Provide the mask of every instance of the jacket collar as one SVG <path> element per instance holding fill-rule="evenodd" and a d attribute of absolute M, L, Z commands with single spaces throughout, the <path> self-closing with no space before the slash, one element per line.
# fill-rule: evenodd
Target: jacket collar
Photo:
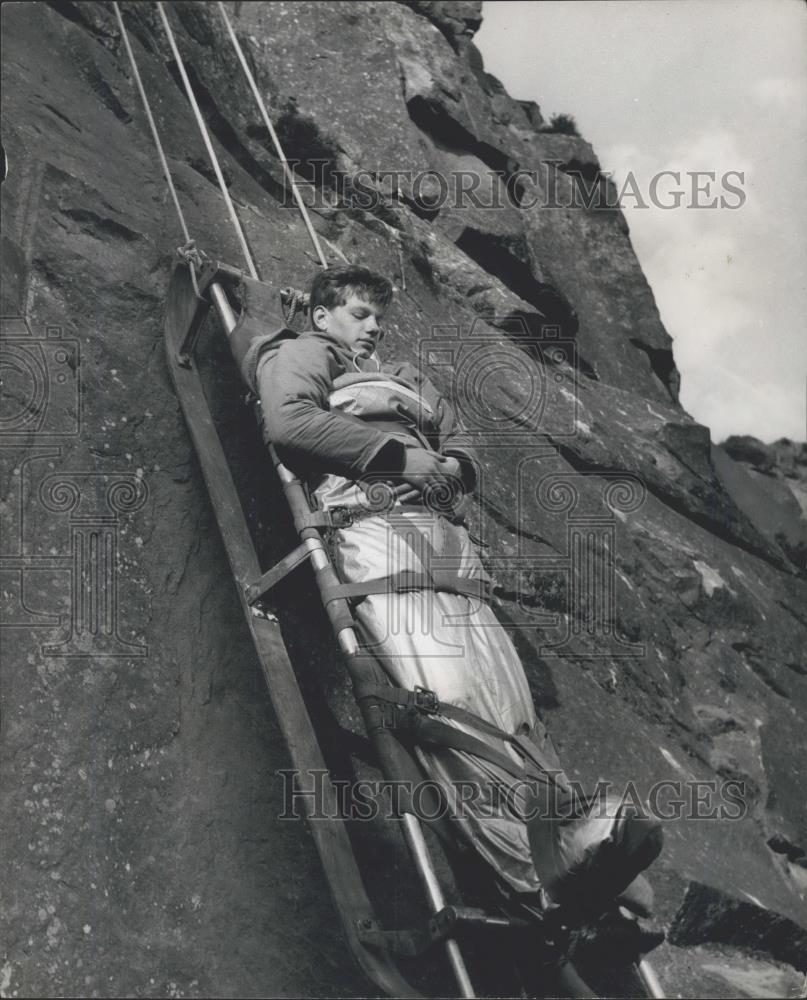
<path fill-rule="evenodd" d="M 369 358 L 362 358 L 355 354 L 351 354 L 338 338 L 328 332 L 319 330 L 311 330 L 304 333 L 304 337 L 316 337 L 325 342 L 335 352 L 346 373 L 360 372 L 376 374 L 382 370 L 381 362 L 376 353 Z"/>

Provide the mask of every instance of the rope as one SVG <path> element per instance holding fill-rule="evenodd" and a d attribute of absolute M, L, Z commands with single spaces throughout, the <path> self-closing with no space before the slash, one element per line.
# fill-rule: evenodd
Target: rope
<path fill-rule="evenodd" d="M 202 250 L 198 248 L 194 239 L 190 239 L 184 245 L 177 248 L 176 252 L 178 257 L 190 265 L 192 272 L 196 266 L 201 269 L 205 262 L 209 260 L 208 255 Z M 198 296 L 198 288 L 194 286 Z"/>
<path fill-rule="evenodd" d="M 249 272 L 252 278 L 260 280 L 244 233 L 228 190 L 214 149 L 197 101 L 188 77 L 162 2 L 158 0 L 156 4 L 179 72 L 217 179 L 246 261 Z"/>
<path fill-rule="evenodd" d="M 259 90 L 240 43 L 237 38 L 222 0 L 218 0 L 218 6 L 230 38 L 250 87 L 258 105 L 262 118 L 271 138 L 287 179 L 291 186 L 293 196 L 302 216 L 319 261 L 324 268 L 328 268 L 328 263 L 299 192 L 296 178 L 288 163 L 276 132 L 271 121 L 264 101 Z"/>
<path fill-rule="evenodd" d="M 195 294 L 200 295 L 194 265 L 201 265 L 201 251 L 196 249 L 195 242 L 190 235 L 167 160 L 135 58 L 117 0 L 113 0 L 113 6 L 121 32 L 121 36 L 130 62 L 134 79 L 143 105 L 164 174 L 176 211 L 185 241 L 184 247 L 178 248 L 178 255 L 188 263 Z M 193 252 L 183 252 L 188 250 Z"/>
<path fill-rule="evenodd" d="M 280 293 L 282 310 L 285 322 L 290 325 L 298 314 L 304 313 L 309 304 L 309 295 L 292 287 L 282 288 Z"/>

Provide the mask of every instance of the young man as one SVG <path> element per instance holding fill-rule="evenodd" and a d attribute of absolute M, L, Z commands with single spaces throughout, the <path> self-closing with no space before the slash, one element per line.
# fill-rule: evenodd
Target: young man
<path fill-rule="evenodd" d="M 354 480 L 378 473 L 404 481 L 419 491 L 449 486 L 461 478 L 461 473 L 473 475 L 473 468 L 465 452 L 443 454 L 423 446 L 417 435 L 388 427 L 392 419 L 356 421 L 342 418 L 342 414 L 356 409 L 330 408 L 328 400 L 336 379 L 346 374 L 381 372 L 375 352 L 382 335 L 380 323 L 393 295 L 390 281 L 363 268 L 348 267 L 319 272 L 312 286 L 309 309 L 313 331 L 284 345 L 275 358 L 270 354 L 261 359 L 258 376 L 267 434 L 292 469 L 298 462 L 307 472 L 340 472 Z M 394 369 L 420 382 L 418 373 L 408 364 Z"/>
<path fill-rule="evenodd" d="M 397 688 L 422 688 L 436 695 L 443 745 L 425 744 L 415 750 L 425 774 L 441 785 L 458 831 L 493 869 L 500 885 L 512 898 L 591 908 L 621 892 L 661 849 L 659 827 L 612 810 L 608 816 L 569 815 L 527 822 L 529 812 L 545 812 L 573 798 L 548 736 L 537 718 L 521 662 L 510 639 L 483 597 L 489 581 L 468 533 L 454 512 L 457 499 L 475 487 L 474 456 L 457 441 L 457 424 L 449 403 L 411 364 L 381 365 L 377 356 L 383 317 L 393 297 L 390 281 L 360 266 L 345 266 L 318 272 L 311 287 L 309 310 L 312 329 L 300 336 L 274 337 L 257 346 L 247 364 L 248 380 L 260 394 L 266 433 L 284 463 L 307 481 L 320 508 L 349 508 L 353 523 L 334 532 L 335 565 L 344 583 L 386 582 L 360 599 L 353 609 L 365 643 Z M 409 579 L 409 589 L 395 589 L 401 579 Z M 423 588 L 413 589 L 411 580 L 424 580 Z"/>

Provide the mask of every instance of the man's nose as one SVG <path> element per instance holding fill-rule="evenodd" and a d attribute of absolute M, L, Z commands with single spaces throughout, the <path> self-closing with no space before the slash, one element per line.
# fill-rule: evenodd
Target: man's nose
<path fill-rule="evenodd" d="M 365 328 L 366 332 L 373 334 L 377 334 L 380 329 L 376 316 L 369 316 L 365 322 Z"/>

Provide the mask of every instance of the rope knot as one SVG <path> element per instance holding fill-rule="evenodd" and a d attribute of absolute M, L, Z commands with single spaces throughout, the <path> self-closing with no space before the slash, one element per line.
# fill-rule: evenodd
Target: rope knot
<path fill-rule="evenodd" d="M 289 286 L 280 290 L 281 305 L 285 322 L 290 325 L 298 313 L 304 313 L 308 307 L 309 303 L 309 295 L 302 291 Z"/>
<path fill-rule="evenodd" d="M 180 260 L 196 268 L 201 268 L 205 261 L 209 259 L 207 254 L 197 247 L 195 239 L 189 239 L 185 244 L 177 248 L 177 254 Z"/>
<path fill-rule="evenodd" d="M 188 265 L 190 273 L 191 280 L 195 294 L 199 296 L 200 293 L 196 274 L 197 268 L 201 269 L 204 264 L 209 258 L 206 253 L 197 247 L 195 239 L 189 238 L 185 244 L 177 248 L 176 252 L 179 259 Z"/>

